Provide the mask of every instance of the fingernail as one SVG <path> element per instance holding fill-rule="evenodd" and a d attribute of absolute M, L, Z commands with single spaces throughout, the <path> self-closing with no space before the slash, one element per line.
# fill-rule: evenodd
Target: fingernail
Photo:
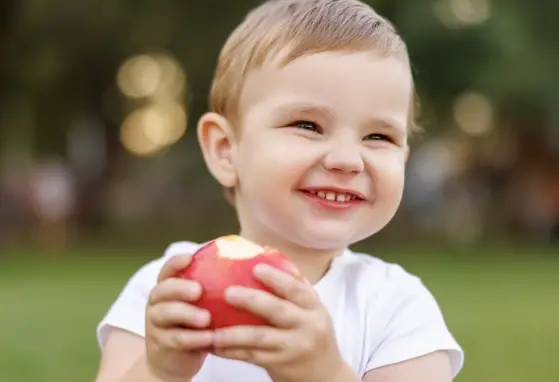
<path fill-rule="evenodd" d="M 197 312 L 195 316 L 195 319 L 198 323 L 203 324 L 209 321 L 210 317 L 209 313 L 205 311 L 200 311 L 202 312 Z"/>
<path fill-rule="evenodd" d="M 200 284 L 196 283 L 192 283 L 188 284 L 187 290 L 189 293 L 190 294 L 198 294 L 201 292 L 201 288 Z"/>
<path fill-rule="evenodd" d="M 270 267 L 271 266 L 269 266 L 265 264 L 257 264 L 253 269 L 253 273 L 258 276 L 265 275 Z"/>
<path fill-rule="evenodd" d="M 244 296 L 244 292 L 242 289 L 234 287 L 230 287 L 226 289 L 225 294 L 226 300 L 231 301 L 236 301 L 240 299 Z"/>

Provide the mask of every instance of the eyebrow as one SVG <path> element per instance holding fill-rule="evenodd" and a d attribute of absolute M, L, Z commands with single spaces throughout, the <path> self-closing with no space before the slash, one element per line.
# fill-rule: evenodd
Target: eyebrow
<path fill-rule="evenodd" d="M 396 118 L 388 116 L 384 116 L 382 117 L 377 117 L 369 118 L 369 121 L 374 125 L 382 128 L 388 130 L 392 130 L 396 132 L 401 134 L 405 134 L 407 130 L 406 124 L 402 125 L 401 121 Z"/>
<path fill-rule="evenodd" d="M 308 113 L 309 114 L 314 113 L 318 113 L 330 117 L 334 115 L 330 107 L 323 105 L 310 102 L 298 101 L 296 102 L 290 102 L 282 105 L 277 108 L 277 113 L 283 115 L 288 114 L 294 112 Z"/>

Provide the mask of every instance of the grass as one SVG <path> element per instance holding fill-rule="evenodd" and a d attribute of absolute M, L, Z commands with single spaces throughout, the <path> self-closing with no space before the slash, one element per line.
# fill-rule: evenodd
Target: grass
<path fill-rule="evenodd" d="M 452 257 L 404 256 L 402 262 L 407 269 L 420 275 L 437 298 L 444 312 L 448 324 L 466 352 L 466 364 L 457 382 L 554 382 L 559 380 L 559 307 L 559 257 L 537 254 L 509 257 L 481 256 L 477 252 L 474 260 L 468 256 Z M 0 382 L 62 382 L 93 381 L 96 370 L 99 354 L 95 338 L 95 327 L 132 272 L 146 261 L 146 257 L 130 257 L 114 259 L 93 256 L 89 254 L 59 261 L 37 260 L 8 260 L 0 264 Z"/>

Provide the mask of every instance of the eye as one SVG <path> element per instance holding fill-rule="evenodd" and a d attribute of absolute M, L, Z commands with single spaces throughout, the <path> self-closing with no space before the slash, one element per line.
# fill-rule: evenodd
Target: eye
<path fill-rule="evenodd" d="M 308 121 L 302 120 L 301 121 L 297 121 L 289 124 L 288 126 L 291 127 L 295 127 L 315 132 L 320 132 L 320 128 L 316 123 Z"/>
<path fill-rule="evenodd" d="M 372 140 L 385 141 L 392 142 L 393 140 L 388 136 L 384 134 L 370 134 L 365 137 L 364 140 Z"/>

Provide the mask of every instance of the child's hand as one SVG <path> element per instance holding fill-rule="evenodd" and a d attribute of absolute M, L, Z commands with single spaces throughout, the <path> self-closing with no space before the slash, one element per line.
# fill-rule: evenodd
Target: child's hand
<path fill-rule="evenodd" d="M 159 274 L 157 286 L 151 292 L 146 312 L 146 350 L 149 366 L 153 374 L 164 381 L 183 381 L 191 379 L 200 369 L 207 354 L 203 350 L 211 347 L 213 339 L 213 333 L 208 330 L 189 330 L 189 328 L 206 328 L 210 322 L 210 316 L 208 312 L 187 303 L 195 301 L 200 297 L 202 290 L 198 283 L 173 277 L 181 270 L 188 266 L 191 260 L 190 255 L 172 257 L 164 266 Z"/>
<path fill-rule="evenodd" d="M 266 265 L 257 265 L 254 271 L 255 275 L 265 284 L 272 288 L 281 298 L 263 291 L 238 287 L 229 287 L 227 295 L 228 302 L 237 307 L 258 315 L 268 320 L 273 326 L 256 327 L 252 326 L 233 327 L 217 330 L 214 338 L 215 354 L 222 357 L 248 362 L 265 368 L 275 382 L 316 381 L 327 381 L 339 373 L 344 364 L 337 347 L 330 318 L 311 285 L 306 282 L 298 280 L 286 273 Z"/>

